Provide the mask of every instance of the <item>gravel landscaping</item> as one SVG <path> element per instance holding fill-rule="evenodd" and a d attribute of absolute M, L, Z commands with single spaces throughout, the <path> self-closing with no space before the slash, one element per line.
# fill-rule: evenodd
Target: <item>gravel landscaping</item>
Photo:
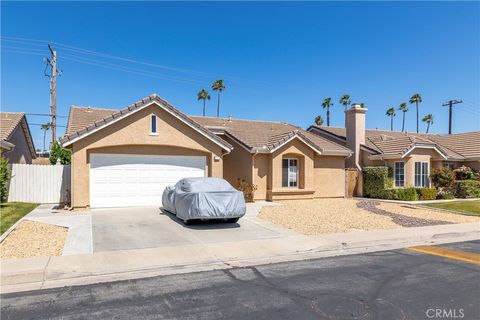
<path fill-rule="evenodd" d="M 306 235 L 317 235 L 331 233 L 338 233 L 359 230 L 377 230 L 454 223 L 480 222 L 478 217 L 460 215 L 407 205 L 381 202 L 366 205 L 355 199 L 317 199 L 313 200 L 295 200 L 283 202 L 284 206 L 270 207 L 263 207 L 259 215 L 260 218 Z M 377 210 L 370 211 L 374 206 Z"/>
<path fill-rule="evenodd" d="M 0 243 L 0 259 L 10 259 L 27 258 L 39 256 L 59 256 L 62 254 L 65 242 L 68 232 L 68 228 L 32 221 L 24 220 L 18 224 L 16 228 Z"/>

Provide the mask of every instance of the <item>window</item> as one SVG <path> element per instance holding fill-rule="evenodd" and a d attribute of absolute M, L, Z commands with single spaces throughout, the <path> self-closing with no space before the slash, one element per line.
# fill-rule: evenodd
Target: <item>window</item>
<path fill-rule="evenodd" d="M 405 182 L 404 167 L 405 163 L 403 162 L 395 162 L 394 167 L 394 173 L 395 183 L 395 187 L 403 187 Z"/>
<path fill-rule="evenodd" d="M 454 170 L 454 164 L 452 163 L 444 163 L 443 166 L 444 167 L 448 169 L 449 170 Z"/>
<path fill-rule="evenodd" d="M 150 134 L 156 135 L 157 133 L 157 119 L 156 115 L 151 115 L 151 129 Z"/>
<path fill-rule="evenodd" d="M 427 162 L 415 162 L 415 187 L 428 187 L 429 185 L 429 163 Z"/>
<path fill-rule="evenodd" d="M 282 187 L 297 187 L 298 185 L 298 160 L 296 159 L 285 158 L 283 159 L 282 160 Z"/>

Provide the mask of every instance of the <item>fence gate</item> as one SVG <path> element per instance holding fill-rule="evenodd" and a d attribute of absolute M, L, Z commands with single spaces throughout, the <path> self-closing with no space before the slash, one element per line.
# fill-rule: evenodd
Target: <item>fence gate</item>
<path fill-rule="evenodd" d="M 52 203 L 63 203 L 69 201 L 70 186 L 71 176 L 70 165 L 43 165 L 21 164 L 12 164 L 12 178 L 10 182 L 8 200 L 10 202 Z"/>

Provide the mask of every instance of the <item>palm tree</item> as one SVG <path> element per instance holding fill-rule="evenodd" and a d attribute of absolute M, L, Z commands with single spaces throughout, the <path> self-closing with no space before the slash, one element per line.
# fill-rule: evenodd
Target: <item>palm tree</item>
<path fill-rule="evenodd" d="M 391 131 L 393 131 L 393 120 L 395 116 L 395 108 L 391 107 L 388 110 L 387 108 L 386 115 L 390 117 L 391 117 Z"/>
<path fill-rule="evenodd" d="M 45 145 L 46 143 L 46 133 L 51 127 L 52 125 L 49 121 L 48 123 L 41 125 L 41 130 L 45 130 L 44 131 L 43 146 L 43 148 L 44 146 L 43 151 L 46 151 Z"/>
<path fill-rule="evenodd" d="M 330 97 L 323 99 L 322 107 L 327 109 L 327 126 L 330 126 L 330 106 L 333 106 L 333 103 L 331 103 L 331 99 Z"/>
<path fill-rule="evenodd" d="M 315 124 L 318 126 L 322 126 L 323 122 L 324 122 L 323 118 L 319 115 L 317 116 L 316 116 L 315 120 Z"/>
<path fill-rule="evenodd" d="M 343 105 L 344 105 L 345 109 L 346 112 L 348 105 L 352 104 L 351 103 L 350 96 L 351 95 L 345 94 L 340 98 L 339 103 Z"/>
<path fill-rule="evenodd" d="M 399 109 L 401 112 L 402 110 L 402 117 L 403 115 L 402 124 L 402 132 L 404 132 L 405 120 L 405 113 L 409 111 L 407 104 L 407 103 L 404 102 L 400 104 Z"/>
<path fill-rule="evenodd" d="M 214 91 L 218 91 L 218 92 L 217 117 L 219 117 L 220 103 L 220 96 L 221 92 L 225 89 L 225 84 L 224 86 L 223 80 L 219 79 L 221 80 L 216 80 L 212 85 L 212 90 Z"/>
<path fill-rule="evenodd" d="M 422 121 L 427 123 L 427 126 L 426 133 L 430 132 L 429 131 L 429 129 L 430 125 L 434 123 L 433 120 L 434 118 L 432 114 L 427 114 L 427 115 L 423 117 Z"/>
<path fill-rule="evenodd" d="M 419 113 L 418 106 L 422 101 L 422 97 L 417 93 L 412 96 L 409 101 L 410 104 L 416 104 L 416 131 L 418 134 L 419 130 Z"/>
<path fill-rule="evenodd" d="M 210 98 L 209 92 L 204 89 L 203 89 L 197 93 L 197 99 L 198 101 L 203 100 L 203 116 L 205 116 L 206 106 L 206 100 L 210 100 L 211 96 Z"/>

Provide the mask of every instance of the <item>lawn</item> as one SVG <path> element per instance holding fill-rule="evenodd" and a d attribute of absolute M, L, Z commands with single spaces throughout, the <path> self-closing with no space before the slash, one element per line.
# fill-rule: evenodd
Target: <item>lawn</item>
<path fill-rule="evenodd" d="M 37 204 L 29 203 L 13 202 L 8 203 L 0 203 L 0 234 L 2 234 L 12 226 L 16 222 L 31 211 L 39 205 Z"/>
<path fill-rule="evenodd" d="M 456 201 L 452 202 L 442 203 L 438 203 L 424 204 L 427 206 L 443 209 L 461 212 L 464 213 L 480 215 L 480 201 Z"/>

